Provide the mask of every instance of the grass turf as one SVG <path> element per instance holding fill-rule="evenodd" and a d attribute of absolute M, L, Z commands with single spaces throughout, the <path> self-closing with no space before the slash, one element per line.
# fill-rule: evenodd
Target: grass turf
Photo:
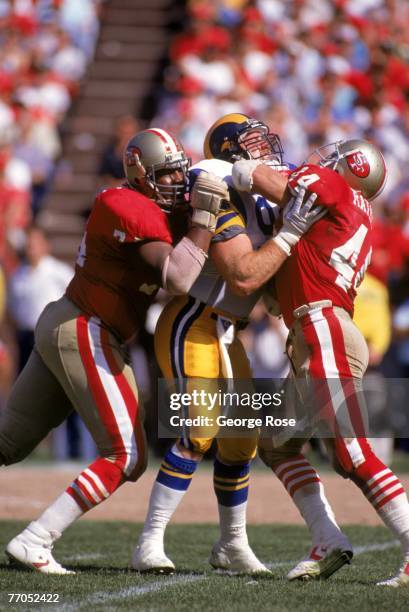
<path fill-rule="evenodd" d="M 313 611 L 344 610 L 365 612 L 409 610 L 409 589 L 387 589 L 374 586 L 376 581 L 386 577 L 397 569 L 400 562 L 399 548 L 381 545 L 392 541 L 390 534 L 383 528 L 352 526 L 345 529 L 356 548 L 371 545 L 377 549 L 358 554 L 350 567 L 343 568 L 328 581 L 308 583 L 288 583 L 284 578 L 286 572 L 308 549 L 309 542 L 305 528 L 293 526 L 249 526 L 249 537 L 254 549 L 262 561 L 273 564 L 272 576 L 257 579 L 247 576 L 228 576 L 215 573 L 207 564 L 210 547 L 217 538 L 217 527 L 210 525 L 170 526 L 167 535 L 167 552 L 177 565 L 178 571 L 174 576 L 142 576 L 128 569 L 129 560 L 140 526 L 128 523 L 82 521 L 67 532 L 55 547 L 55 557 L 65 565 L 78 571 L 75 576 L 45 576 L 41 574 L 10 569 L 4 561 L 0 561 L 0 610 L 62 610 L 69 612 L 80 610 L 136 610 L 194 612 L 225 609 L 239 612 L 266 611 Z M 59 603 L 10 604 L 8 593 L 59 593 Z M 16 522 L 0 521 L 0 547 L 4 546 L 24 525 Z"/>

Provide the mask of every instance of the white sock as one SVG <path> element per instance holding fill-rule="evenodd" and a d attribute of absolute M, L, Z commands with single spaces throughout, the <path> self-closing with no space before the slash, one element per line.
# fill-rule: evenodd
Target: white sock
<path fill-rule="evenodd" d="M 56 532 L 61 533 L 81 516 L 85 513 L 83 511 L 67 492 L 64 492 L 49 506 L 37 520 L 32 523 L 39 525 L 43 529 L 52 534 Z"/>
<path fill-rule="evenodd" d="M 185 490 L 178 490 L 170 488 L 156 481 L 155 482 L 150 497 L 148 513 L 144 525 L 142 532 L 139 539 L 139 545 L 147 540 L 155 540 L 157 545 L 163 546 L 163 542 L 165 530 L 169 522 L 185 494 Z"/>
<path fill-rule="evenodd" d="M 402 545 L 403 551 L 406 558 L 409 557 L 409 505 L 406 494 L 401 494 L 390 501 L 377 510 L 378 514 L 385 524 L 400 541 Z"/>
<path fill-rule="evenodd" d="M 176 443 L 168 452 L 165 457 L 158 472 L 157 478 L 153 486 L 150 498 L 148 512 L 141 535 L 139 539 L 139 545 L 149 540 L 155 542 L 155 546 L 164 546 L 164 534 L 166 527 L 188 489 L 198 464 L 195 460 L 185 458 L 179 450 Z"/>
<path fill-rule="evenodd" d="M 348 545 L 348 540 L 338 526 L 333 512 L 326 498 L 322 484 L 318 474 L 308 460 L 302 454 L 289 458 L 274 467 L 273 470 L 287 490 L 305 521 L 311 534 L 313 545 L 332 547 L 337 544 Z"/>
<path fill-rule="evenodd" d="M 313 544 L 323 546 L 332 547 L 345 538 L 345 545 L 348 541 L 337 524 L 334 514 L 325 495 L 323 486 L 320 482 L 306 485 L 297 490 L 293 495 L 293 500 L 299 510 L 305 521 L 311 534 Z"/>
<path fill-rule="evenodd" d="M 228 544 L 244 546 L 248 545 L 248 541 L 246 529 L 246 520 L 247 500 L 244 503 L 234 506 L 229 507 L 218 504 L 220 528 L 221 536 L 219 541 L 223 544 Z"/>

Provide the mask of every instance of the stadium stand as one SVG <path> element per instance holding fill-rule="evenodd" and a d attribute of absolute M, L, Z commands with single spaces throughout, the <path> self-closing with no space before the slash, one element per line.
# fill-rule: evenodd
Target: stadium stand
<path fill-rule="evenodd" d="M 149 108 L 151 91 L 157 78 L 158 66 L 166 54 L 170 33 L 169 28 L 174 18 L 170 3 L 165 0 L 153 0 L 148 4 L 142 0 L 113 0 L 105 3 L 101 24 L 101 30 L 93 61 L 89 68 L 73 107 L 64 125 L 63 136 L 63 153 L 56 176 L 53 189 L 40 222 L 50 231 L 53 249 L 56 255 L 72 261 L 84 226 L 83 216 L 92 204 L 93 196 L 97 187 L 96 177 L 100 156 L 110 139 L 118 118 L 127 115 L 150 118 Z"/>

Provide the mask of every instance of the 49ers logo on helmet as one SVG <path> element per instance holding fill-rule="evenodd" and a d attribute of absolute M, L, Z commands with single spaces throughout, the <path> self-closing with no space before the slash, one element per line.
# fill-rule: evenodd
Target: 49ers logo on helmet
<path fill-rule="evenodd" d="M 361 178 L 365 178 L 369 175 L 370 171 L 370 166 L 368 161 L 365 155 L 360 151 L 356 151 L 346 156 L 346 159 L 348 166 L 352 173 Z"/>

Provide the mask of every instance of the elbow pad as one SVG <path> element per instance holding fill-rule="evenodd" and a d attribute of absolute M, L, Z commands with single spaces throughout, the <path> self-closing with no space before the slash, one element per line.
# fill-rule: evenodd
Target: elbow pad
<path fill-rule="evenodd" d="M 183 295 L 188 293 L 199 275 L 205 263 L 207 256 L 205 252 L 197 246 L 196 246 L 189 238 L 184 237 L 173 249 L 164 262 L 162 269 L 162 287 L 172 295 Z"/>

